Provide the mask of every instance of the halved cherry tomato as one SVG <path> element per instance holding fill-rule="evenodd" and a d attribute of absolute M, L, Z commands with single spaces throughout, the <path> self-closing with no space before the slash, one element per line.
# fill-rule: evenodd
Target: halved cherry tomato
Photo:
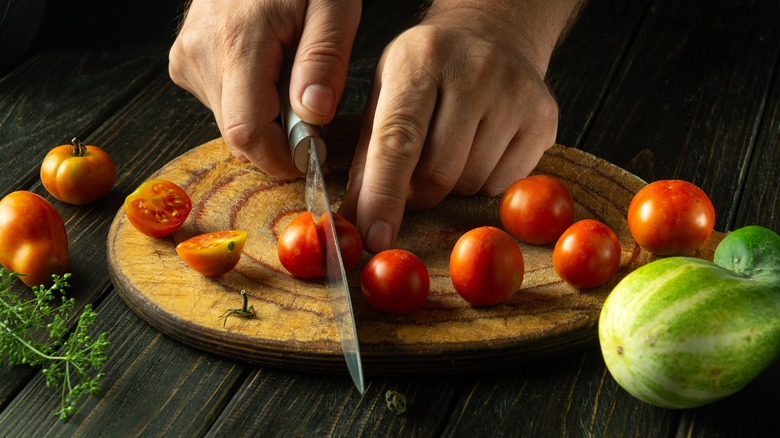
<path fill-rule="evenodd" d="M 468 231 L 457 241 L 451 254 L 449 271 L 451 280 L 457 292 L 467 301 L 475 306 L 489 306 L 505 301 L 516 293 L 521 287 L 524 277 L 524 260 L 519 246 L 509 234 L 495 227 L 485 226 Z"/>
<path fill-rule="evenodd" d="M 25 284 L 31 287 L 43 284 L 49 286 L 52 282 L 52 274 L 63 275 L 68 267 L 68 241 L 65 225 L 60 215 L 53 205 L 39 195 L 26 191 L 16 191 L 5 196 L 0 202 L 0 262 L 6 269 L 24 275 L 19 277 Z"/>
<path fill-rule="evenodd" d="M 422 307 L 429 296 L 430 280 L 427 269 L 422 261 L 415 255 L 408 251 L 398 249 L 384 250 L 372 257 L 363 270 L 361 281 L 361 289 L 364 297 L 376 309 L 395 314 L 405 314 L 410 313 Z"/>
<path fill-rule="evenodd" d="M 104 150 L 96 146 L 83 144 L 75 137 L 69 145 L 61 145 L 51 149 L 44 159 L 40 169 L 40 176 L 42 184 L 51 195 L 57 199 L 64 202 L 77 205 L 82 205 L 90 203 L 106 195 L 114 185 L 116 174 L 114 162 Z"/>
<path fill-rule="evenodd" d="M 568 188 L 560 181 L 554 177 L 543 175 L 536 175 L 520 179 L 511 185 L 502 197 L 499 208 L 499 214 L 502 225 L 510 235 L 524 242 L 540 245 L 554 242 L 572 223 L 574 215 L 574 204 Z"/>
<path fill-rule="evenodd" d="M 226 273 L 233 269 L 239 262 L 246 239 L 247 233 L 242 230 L 229 230 L 203 234 L 193 237 L 178 244 L 176 250 L 185 263 L 200 274 L 207 276 L 218 276 Z"/>
<path fill-rule="evenodd" d="M 277 246 L 277 254 L 282 265 L 293 275 L 299 278 L 322 278 L 325 274 L 325 227 L 330 225 L 325 213 L 315 224 L 313 214 L 309 212 L 304 212 L 293 219 L 285 228 L 280 235 Z M 354 225 L 340 215 L 333 213 L 334 222 L 344 265 L 347 271 L 354 269 L 358 264 L 363 250 L 362 241 L 358 232 Z"/>
<path fill-rule="evenodd" d="M 188 216 L 192 208 L 192 203 L 186 192 L 176 184 L 168 180 L 154 179 L 145 182 L 126 198 L 124 204 L 124 209 L 129 221 L 141 232 L 151 237 L 163 237 L 171 234 L 181 226 Z"/>
<path fill-rule="evenodd" d="M 604 283 L 613 277 L 619 268 L 621 256 L 621 249 L 619 241 L 613 231 L 606 225 L 594 219 L 585 219 L 575 223 L 564 232 L 556 244 L 553 253 L 553 265 L 554 269 L 561 279 L 578 288 L 587 289 L 596 287 Z"/>
<path fill-rule="evenodd" d="M 627 219 L 629 228 L 636 242 L 644 249 L 654 254 L 664 256 L 687 254 L 701 247 L 709 238 L 714 228 L 715 218 L 714 206 L 706 193 L 692 183 L 680 180 L 658 180 L 646 186 L 636 193 L 629 206 Z"/>

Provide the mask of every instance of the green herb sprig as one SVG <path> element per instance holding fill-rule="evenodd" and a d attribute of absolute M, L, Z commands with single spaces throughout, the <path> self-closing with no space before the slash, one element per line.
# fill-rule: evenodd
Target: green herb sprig
<path fill-rule="evenodd" d="M 9 287 L 19 275 L 0 268 L 0 367 L 22 365 L 41 366 L 47 387 L 61 387 L 61 407 L 57 414 L 62 421 L 67 421 L 76 410 L 76 404 L 84 394 L 98 394 L 100 382 L 105 375 L 99 371 L 107 359 L 108 332 L 103 332 L 95 339 L 86 333 L 95 322 L 97 315 L 90 305 L 86 305 L 69 336 L 68 322 L 75 304 L 75 299 L 65 297 L 65 291 L 69 286 L 68 280 L 72 274 L 52 275 L 53 283 L 51 287 L 37 286 L 32 288 L 33 298 L 20 297 Z"/>

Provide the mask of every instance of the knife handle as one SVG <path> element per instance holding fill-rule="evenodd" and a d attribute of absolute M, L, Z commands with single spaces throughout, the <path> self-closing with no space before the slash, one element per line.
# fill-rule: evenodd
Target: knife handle
<path fill-rule="evenodd" d="M 320 163 L 324 163 L 327 156 L 327 149 L 322 136 L 323 129 L 319 126 L 310 124 L 303 121 L 292 110 L 289 98 L 289 87 L 286 83 L 280 91 L 280 97 L 282 109 L 282 120 L 284 128 L 287 133 L 292 159 L 297 169 L 306 175 L 308 168 L 308 160 L 310 139 L 313 139 L 317 149 L 318 158 Z"/>

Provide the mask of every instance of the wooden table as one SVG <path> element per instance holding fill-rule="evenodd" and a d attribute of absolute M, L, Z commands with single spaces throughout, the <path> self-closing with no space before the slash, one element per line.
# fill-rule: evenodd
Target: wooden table
<path fill-rule="evenodd" d="M 73 295 L 80 306 L 92 302 L 99 313 L 96 330 L 112 332 L 101 395 L 85 398 L 70 423 L 62 423 L 52 414 L 59 406 L 59 393 L 44 386 L 40 370 L 22 367 L 0 369 L 0 436 L 103 436 L 136 435 L 202 436 L 336 435 L 479 436 L 776 436 L 779 426 L 780 361 L 738 394 L 703 408 L 677 411 L 657 408 L 634 399 L 617 385 L 606 369 L 597 345 L 538 363 L 485 373 L 407 377 L 367 376 L 367 391 L 361 398 L 348 378 L 253 366 L 188 347 L 158 332 L 127 308 L 110 281 L 106 261 L 106 242 L 109 226 L 127 194 L 157 169 L 187 150 L 220 136 L 210 112 L 170 81 L 167 72 L 167 53 L 181 8 L 178 1 L 100 3 L 83 1 L 51 3 L 34 50 L 0 80 L 0 196 L 22 188 L 47 196 L 37 174 L 46 150 L 77 135 L 108 150 L 118 165 L 118 180 L 109 196 L 89 206 L 76 207 L 53 201 L 66 222 L 70 243 Z M 780 232 L 780 5 L 774 1 L 591 0 L 552 62 L 548 80 L 561 106 L 558 143 L 582 149 L 648 180 L 678 178 L 693 181 L 711 195 L 717 211 L 716 230 L 725 231 L 756 223 Z M 366 4 L 344 111 L 358 111 L 376 58 L 392 33 L 408 24 L 408 15 L 395 1 L 393 6 Z M 389 388 L 407 395 L 409 412 L 400 416 L 386 409 L 383 397 Z"/>

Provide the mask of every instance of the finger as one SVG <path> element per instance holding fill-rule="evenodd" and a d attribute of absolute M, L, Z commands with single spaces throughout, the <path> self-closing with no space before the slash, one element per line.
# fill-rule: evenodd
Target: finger
<path fill-rule="evenodd" d="M 520 129 L 510 143 L 499 161 L 481 189 L 480 192 L 488 196 L 496 196 L 502 193 L 515 181 L 528 175 L 535 168 L 545 151 L 555 144 L 557 128 L 557 106 L 553 105 L 551 111 L 542 111 L 540 118 L 531 120 Z"/>
<path fill-rule="evenodd" d="M 238 157 L 242 156 L 262 171 L 273 177 L 280 178 L 294 177 L 301 174 L 293 164 L 287 144 L 287 138 L 282 128 L 276 120 L 280 110 L 280 103 L 277 85 L 282 62 L 282 52 L 271 49 L 259 49 L 254 53 L 248 53 L 245 59 L 237 60 L 231 65 L 225 68 L 222 83 L 221 108 L 213 109 L 224 138 L 232 152 Z M 253 62 L 261 59 L 265 62 Z"/>
<path fill-rule="evenodd" d="M 349 65 L 349 60 L 361 13 L 361 2 L 354 0 L 321 0 L 311 2 L 307 10 L 303 29 L 292 68 L 290 82 L 290 95 L 292 110 L 304 121 L 318 125 L 325 125 L 333 119 L 346 82 Z"/>
<path fill-rule="evenodd" d="M 358 227 L 369 250 L 375 252 L 390 248 L 394 245 L 402 219 L 412 174 L 418 162 L 431 118 L 436 105 L 437 83 L 423 71 L 406 68 L 398 63 L 393 63 L 396 69 L 393 74 L 384 76 L 378 97 L 370 139 L 366 154 L 356 211 Z"/>
<path fill-rule="evenodd" d="M 511 124 L 497 116 L 488 115 L 479 123 L 467 161 L 459 178 L 451 193 L 463 196 L 470 196 L 478 193 L 490 176 L 501 159 L 517 131 L 516 125 Z"/>
<path fill-rule="evenodd" d="M 413 210 L 424 210 L 436 205 L 450 193 L 464 171 L 483 109 L 479 105 L 465 104 L 468 98 L 463 94 L 452 91 L 443 93 L 439 99 L 420 160 L 413 174 L 406 207 Z"/>
<path fill-rule="evenodd" d="M 358 138 L 349 172 L 349 177 L 346 189 L 342 203 L 339 209 L 339 213 L 354 224 L 357 224 L 357 206 L 361 188 L 364 169 L 376 111 L 376 107 L 379 95 L 382 85 L 381 73 L 384 67 L 384 58 L 381 58 L 376 67 L 374 77 L 369 90 L 364 109 Z"/>

